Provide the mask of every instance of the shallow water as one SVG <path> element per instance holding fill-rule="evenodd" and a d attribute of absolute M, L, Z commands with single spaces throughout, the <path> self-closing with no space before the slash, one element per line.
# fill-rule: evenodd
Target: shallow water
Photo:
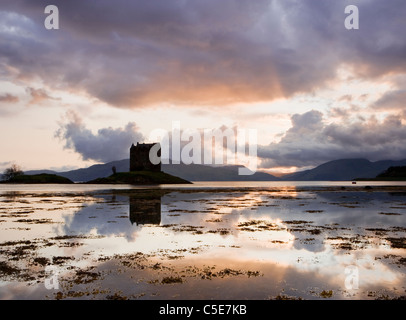
<path fill-rule="evenodd" d="M 109 299 L 119 298 L 142 299 L 269 299 L 281 298 L 304 299 L 379 299 L 405 296 L 406 282 L 405 274 L 406 246 L 405 238 L 406 189 L 402 183 L 393 188 L 383 187 L 394 183 L 358 183 L 355 187 L 351 182 L 329 183 L 227 183 L 221 182 L 179 186 L 144 187 L 87 185 L 59 186 L 0 185 L 0 299 Z"/>

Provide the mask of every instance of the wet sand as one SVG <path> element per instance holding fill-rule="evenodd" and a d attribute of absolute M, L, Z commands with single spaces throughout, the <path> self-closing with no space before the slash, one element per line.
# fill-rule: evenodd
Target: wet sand
<path fill-rule="evenodd" d="M 406 188 L 398 186 L 298 187 L 272 188 L 258 187 L 115 189 L 92 189 L 88 187 L 63 190 L 42 189 L 4 192 L 0 193 L 0 299 L 397 299 L 406 297 L 406 242 Z"/>

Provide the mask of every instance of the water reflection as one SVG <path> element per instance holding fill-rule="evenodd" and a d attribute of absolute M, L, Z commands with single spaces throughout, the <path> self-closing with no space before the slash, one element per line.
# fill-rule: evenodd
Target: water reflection
<path fill-rule="evenodd" d="M 66 214 L 63 228 L 55 232 L 66 234 L 87 234 L 93 232 L 105 236 L 124 236 L 129 241 L 133 241 L 138 237 L 145 238 L 157 238 L 159 234 L 166 234 L 175 239 L 184 237 L 188 233 L 211 245 L 219 245 L 226 239 L 240 246 L 244 240 L 262 247 L 267 243 L 266 247 L 278 247 L 288 244 L 297 250 L 304 250 L 315 253 L 326 251 L 332 239 L 349 238 L 374 238 L 379 230 L 387 236 L 403 231 L 406 226 L 404 215 L 406 207 L 402 195 L 391 194 L 383 192 L 370 193 L 362 192 L 309 192 L 291 195 L 265 192 L 186 192 L 160 192 L 154 191 L 117 192 L 112 195 L 95 195 L 96 201 L 85 206 L 73 214 Z M 154 232 L 153 236 L 141 231 L 145 227 Z M 245 223 L 250 225 L 241 228 Z"/>
<path fill-rule="evenodd" d="M 2 213 L 1 236 L 3 242 L 20 239 L 33 240 L 31 246 L 36 245 L 40 251 L 34 252 L 32 256 L 73 256 L 72 263 L 98 261 L 99 257 L 113 256 L 117 254 L 141 254 L 158 259 L 159 263 L 170 262 L 171 268 L 183 266 L 189 270 L 195 270 L 199 275 L 206 275 L 204 264 L 210 263 L 217 266 L 216 272 L 229 268 L 237 270 L 249 267 L 254 271 L 260 268 L 264 276 L 255 280 L 245 278 L 239 283 L 256 283 L 245 296 L 234 296 L 240 298 L 255 296 L 262 297 L 267 285 L 283 287 L 273 279 L 270 270 L 279 270 L 280 281 L 287 281 L 292 288 L 301 288 L 304 292 L 308 286 L 323 282 L 329 286 L 342 287 L 345 279 L 345 267 L 355 264 L 359 269 L 363 285 L 368 290 L 377 287 L 402 287 L 406 286 L 404 259 L 405 250 L 404 233 L 406 229 L 406 202 L 404 194 L 394 192 L 332 191 L 298 190 L 290 188 L 277 190 L 172 190 L 112 190 L 80 194 L 58 195 L 4 195 L 0 203 Z M 155 264 L 144 262 L 153 282 L 157 269 L 147 266 L 155 266 Z M 196 270 L 188 267 L 198 260 L 200 265 Z M 190 291 L 195 283 L 190 280 Z M 12 250 L 5 246 L 4 252 Z"/>
<path fill-rule="evenodd" d="M 161 224 L 161 195 L 152 194 L 148 196 L 143 194 L 139 195 L 129 195 L 129 217 L 131 224 L 142 225 L 148 224 L 157 225 Z"/>

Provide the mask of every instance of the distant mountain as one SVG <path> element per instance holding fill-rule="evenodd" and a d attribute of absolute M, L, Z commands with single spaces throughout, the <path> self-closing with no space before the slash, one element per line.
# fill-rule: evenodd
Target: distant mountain
<path fill-rule="evenodd" d="M 187 165 L 183 164 L 162 164 L 162 170 L 172 175 L 178 176 L 190 181 L 280 181 L 281 179 L 270 174 L 262 172 L 256 172 L 252 175 L 238 175 L 238 168 L 244 167 L 239 165 L 225 166 L 219 166 L 215 167 L 211 166 L 196 164 Z"/>
<path fill-rule="evenodd" d="M 252 175 L 246 176 L 238 175 L 238 168 L 243 166 L 236 165 L 216 167 L 204 165 L 194 164 L 187 165 L 183 164 L 162 164 L 162 171 L 189 181 L 279 181 L 280 179 L 272 175 L 262 172 L 257 172 Z M 28 175 L 43 173 L 57 174 L 76 182 L 85 182 L 99 178 L 107 177 L 112 174 L 112 166 L 116 167 L 116 172 L 127 172 L 129 169 L 129 159 L 125 159 L 123 160 L 115 161 L 104 164 L 98 164 L 85 168 L 63 172 L 57 172 L 49 170 L 32 170 L 24 173 Z"/>
<path fill-rule="evenodd" d="M 321 165 L 313 169 L 285 175 L 279 178 L 263 172 L 257 172 L 250 176 L 243 176 L 238 175 L 238 165 L 228 166 L 213 166 L 194 164 L 189 165 L 181 164 L 162 164 L 162 171 L 189 181 L 294 181 L 344 181 L 353 180 L 357 178 L 368 178 L 375 177 L 391 167 L 400 166 L 406 166 L 406 160 L 395 161 L 391 160 L 372 162 L 366 159 L 342 159 L 328 162 Z M 125 159 L 104 164 L 98 164 L 85 168 L 63 172 L 59 172 L 48 170 L 35 170 L 24 172 L 28 175 L 44 173 L 55 174 L 65 177 L 76 182 L 85 182 L 99 178 L 107 177 L 112 174 L 112 167 L 115 166 L 117 172 L 127 172 L 129 169 L 129 159 Z"/>
<path fill-rule="evenodd" d="M 406 160 L 392 161 L 394 160 L 387 160 L 372 162 L 366 159 L 342 159 L 340 160 L 336 160 L 325 163 L 313 169 L 294 173 L 282 176 L 282 180 L 287 181 L 344 181 L 353 180 L 357 178 L 364 178 L 375 177 L 392 166 L 406 166 Z"/>
<path fill-rule="evenodd" d="M 112 172 L 112 167 L 115 166 L 117 172 L 125 172 L 129 170 L 129 160 L 127 159 L 125 160 L 115 161 L 105 164 L 101 164 L 93 165 L 87 168 L 78 169 L 64 172 L 58 172 L 47 170 L 37 170 L 27 171 L 24 173 L 28 175 L 35 174 L 44 173 L 57 174 L 61 176 L 65 177 L 75 182 L 85 182 L 99 178 L 111 176 Z"/>

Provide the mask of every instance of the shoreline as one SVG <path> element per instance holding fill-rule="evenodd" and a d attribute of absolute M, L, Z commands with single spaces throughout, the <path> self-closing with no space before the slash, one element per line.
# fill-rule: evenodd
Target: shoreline
<path fill-rule="evenodd" d="M 377 192 L 406 192 L 406 185 L 393 185 L 389 183 L 388 185 L 375 185 L 371 184 L 361 185 L 354 185 L 347 181 L 345 185 L 321 185 L 318 181 L 316 185 L 311 182 L 307 186 L 305 182 L 300 182 L 300 186 L 293 183 L 282 185 L 276 185 L 272 181 L 269 186 L 263 183 L 251 182 L 240 183 L 228 182 L 192 182 L 192 184 L 145 184 L 141 185 L 123 184 L 92 184 L 84 183 L 62 184 L 34 184 L 0 183 L 0 194 L 6 192 L 27 192 L 31 191 L 40 192 L 42 191 L 48 193 L 51 187 L 53 191 L 67 193 L 95 191 L 95 192 L 103 190 L 117 192 L 144 190 L 163 190 L 185 192 L 189 193 L 198 192 L 209 192 L 213 193 L 218 192 L 245 192 L 249 191 L 288 192 L 368 192 L 372 193 Z"/>

